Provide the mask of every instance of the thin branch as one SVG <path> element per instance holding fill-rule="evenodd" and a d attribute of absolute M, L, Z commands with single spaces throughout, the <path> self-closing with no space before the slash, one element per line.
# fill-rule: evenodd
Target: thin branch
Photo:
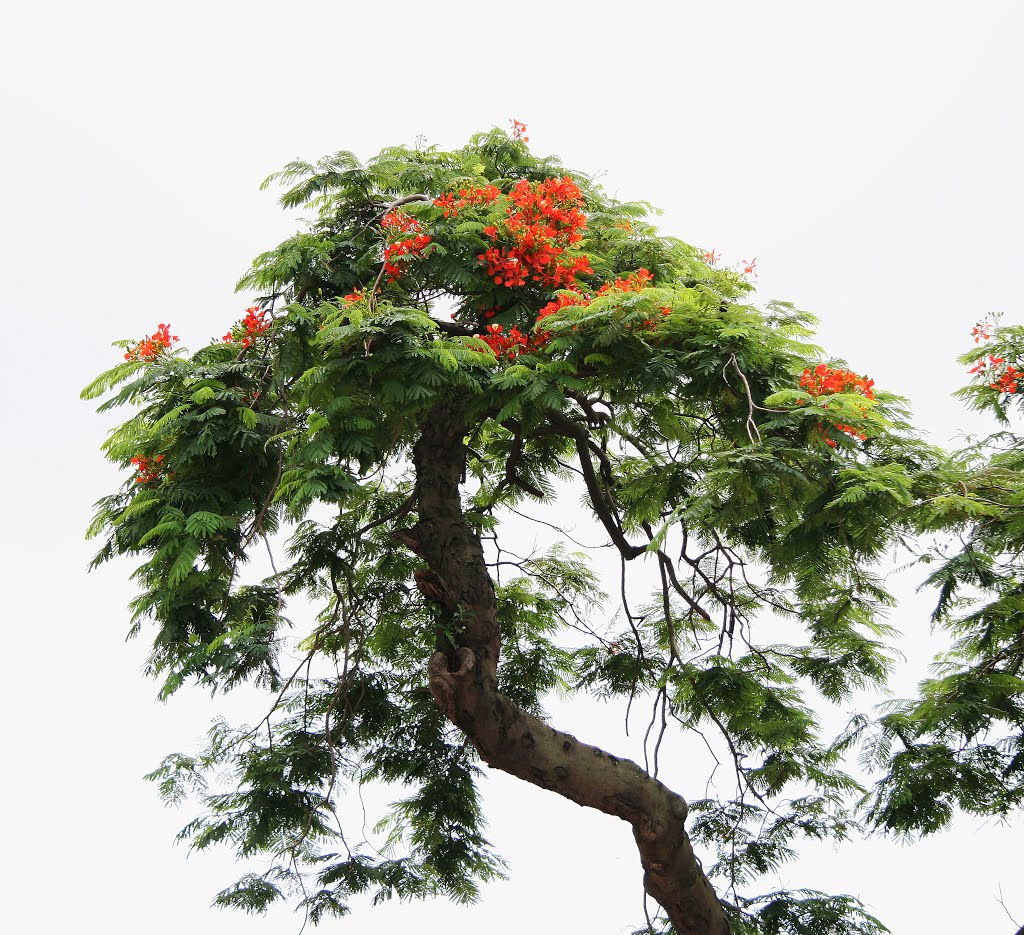
<path fill-rule="evenodd" d="M 411 195 L 402 197 L 385 206 L 376 213 L 351 239 L 353 240 L 358 237 L 363 233 L 372 225 L 391 211 L 410 203 L 427 201 L 431 200 L 429 196 L 421 193 Z"/>
<path fill-rule="evenodd" d="M 537 523 L 548 527 L 562 534 L 562 536 L 574 544 L 588 550 L 611 547 L 606 543 L 595 545 L 589 545 L 581 542 L 570 536 L 561 527 L 538 518 L 532 517 L 504 503 L 503 508 L 531 522 Z"/>
<path fill-rule="evenodd" d="M 734 352 L 730 354 L 730 361 L 742 380 L 745 389 L 748 405 L 748 412 L 746 420 L 746 427 L 749 439 L 753 445 L 756 437 L 756 443 L 760 443 L 762 439 L 754 418 L 755 403 L 754 403 L 748 379 L 740 367 Z"/>
<path fill-rule="evenodd" d="M 586 427 L 558 412 L 549 411 L 548 418 L 550 424 L 574 441 L 583 475 L 594 511 L 606 529 L 615 545 L 626 560 L 632 560 L 646 553 L 646 546 L 634 546 L 627 540 L 615 515 L 613 501 L 608 491 L 597 474 L 589 453 L 592 447 L 592 440 Z"/>
<path fill-rule="evenodd" d="M 353 538 L 358 539 L 371 530 L 382 525 L 387 522 L 401 518 L 407 514 L 415 503 L 415 493 L 408 496 L 400 505 L 393 510 L 381 516 L 360 528 L 355 534 Z"/>

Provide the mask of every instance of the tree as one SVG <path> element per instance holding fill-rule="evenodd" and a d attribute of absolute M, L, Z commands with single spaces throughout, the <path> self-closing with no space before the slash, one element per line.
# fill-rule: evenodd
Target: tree
<path fill-rule="evenodd" d="M 921 562 L 937 565 L 926 581 L 937 588 L 938 599 L 933 619 L 954 637 L 951 647 L 936 660 L 935 675 L 920 684 L 920 697 L 892 704 L 876 725 L 863 718 L 857 728 L 868 733 L 867 758 L 887 771 L 871 795 L 868 817 L 873 823 L 901 833 L 933 832 L 947 825 L 957 807 L 971 813 L 1008 819 L 1024 801 L 1024 682 L 1019 675 L 1024 664 L 1024 579 L 1021 559 L 1024 549 L 1023 439 L 1009 429 L 1011 411 L 1022 404 L 1018 389 L 1019 365 L 1024 359 L 1024 327 L 995 327 L 991 322 L 978 322 L 972 332 L 980 348 L 962 357 L 975 382 L 959 392 L 972 408 L 990 411 L 1006 428 L 955 453 L 939 471 L 938 494 L 918 504 L 915 523 L 920 531 L 943 533 L 948 540 L 946 549 L 921 553 Z"/>
<path fill-rule="evenodd" d="M 951 460 L 913 436 L 903 402 L 810 344 L 812 317 L 780 302 L 759 310 L 746 302 L 755 263 L 723 269 L 717 256 L 657 233 L 647 204 L 616 202 L 588 178 L 529 152 L 521 123 L 512 131 L 478 135 L 459 151 L 390 147 L 362 166 L 350 153 L 290 165 L 269 179 L 288 186 L 281 204 L 315 213 L 307 228 L 257 259 L 238 285 L 259 297 L 223 338 L 185 355 L 168 325 L 123 346 L 125 359 L 83 392 L 138 410 L 107 439 L 106 456 L 135 474 L 100 503 L 90 534 L 106 536 L 96 563 L 124 554 L 139 556 L 131 632 L 155 624 L 149 668 L 168 697 L 188 681 L 223 691 L 248 681 L 269 692 L 267 716 L 253 729 L 216 723 L 200 756 L 172 755 L 151 775 L 171 802 L 196 794 L 206 810 L 181 832 L 198 849 L 224 841 L 242 858 L 269 854 L 273 868 L 223 890 L 215 901 L 255 912 L 292 895 L 312 922 L 347 912 L 350 896 L 475 898 L 479 883 L 503 874 L 486 837 L 476 789 L 479 761 L 631 824 L 647 890 L 666 913 L 660 927 L 682 933 L 871 933 L 885 930 L 852 896 L 757 888 L 807 838 L 845 839 L 856 830 L 862 790 L 842 759 L 860 741 L 886 770 L 867 817 L 902 832 L 939 828 L 954 804 L 992 813 L 1019 803 L 1019 794 L 977 796 L 947 768 L 942 803 L 929 804 L 938 774 L 919 771 L 922 757 L 968 759 L 989 790 L 1009 788 L 999 769 L 1021 770 L 1006 745 L 956 747 L 957 722 L 934 714 L 937 703 L 963 711 L 958 685 L 985 686 L 972 728 L 978 738 L 996 716 L 1020 726 L 1020 626 L 1015 572 L 1018 482 L 1002 484 L 1000 467 Z M 884 681 L 894 654 L 881 613 L 890 602 L 877 567 L 893 544 L 922 529 L 966 529 L 986 556 L 1008 553 L 1010 565 L 984 576 L 961 554 L 936 571 L 947 616 L 960 586 L 993 589 L 1004 633 L 985 642 L 963 617 L 962 667 L 930 686 L 920 701 L 828 737 L 815 710 Z M 590 745 L 544 720 L 543 697 L 558 687 L 653 704 L 642 766 Z M 507 519 L 583 498 L 621 565 L 621 581 L 601 582 L 588 557 L 562 544 L 523 557 L 508 549 Z M 669 727 L 705 740 L 734 770 L 733 793 L 688 800 L 658 780 L 659 745 Z M 404 788 L 380 826 L 390 845 L 385 855 L 350 843 L 332 817 L 344 790 L 378 780 Z M 267 549 L 271 574 L 246 577 L 246 564 Z M 615 619 L 603 618 L 601 584 L 619 593 Z M 297 668 L 279 664 L 285 642 L 302 654 Z M 992 404 L 1006 389 L 981 387 Z M 237 783 L 216 784 L 227 767 Z"/>

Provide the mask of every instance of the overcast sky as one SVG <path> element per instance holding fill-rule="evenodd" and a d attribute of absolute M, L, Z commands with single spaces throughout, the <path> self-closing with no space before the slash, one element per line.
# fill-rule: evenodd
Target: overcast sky
<path fill-rule="evenodd" d="M 757 256 L 760 300 L 786 299 L 821 316 L 820 342 L 880 385 L 911 397 L 918 424 L 937 442 L 990 427 L 949 398 L 966 377 L 954 357 L 969 347 L 973 322 L 1001 311 L 1009 323 L 1021 319 L 1023 10 L 1014 2 L 760 3 L 511 3 L 183 2 L 158 4 L 69 1 L 21 3 L 0 24 L 0 244 L 6 294 L 4 525 L 2 562 L 7 639 L 3 682 L 4 918 L 48 932 L 102 924 L 107 931 L 297 932 L 301 920 L 284 910 L 263 921 L 207 908 L 211 896 L 237 874 L 228 854 L 190 857 L 170 840 L 192 813 L 164 810 L 142 776 L 169 750 L 191 747 L 216 711 L 251 719 L 248 697 L 210 700 L 189 692 L 162 706 L 140 672 L 146 640 L 125 644 L 128 564 L 84 574 L 94 544 L 81 541 L 92 503 L 122 481 L 97 451 L 109 421 L 77 400 L 80 387 L 119 358 L 111 340 L 139 336 L 165 321 L 192 347 L 223 331 L 248 304 L 232 287 L 252 257 L 290 234 L 296 225 L 257 184 L 287 160 L 349 149 L 362 157 L 420 136 L 448 148 L 513 116 L 527 123 L 534 152 L 555 153 L 623 199 L 646 198 L 662 208 L 664 231 L 723 254 L 726 264 Z M 496 935 L 525 930 L 623 934 L 642 919 L 638 860 L 626 825 L 498 775 L 486 783 L 492 839 L 512 863 L 512 881 L 489 888 L 481 905 L 462 910 L 443 903 L 360 911 L 324 930 L 443 932 L 464 919 Z M 858 893 L 896 932 L 1013 932 L 998 895 L 1024 924 L 1020 832 L 971 820 L 948 836 L 905 847 L 879 839 L 838 851 L 824 845 L 784 871 L 785 883 Z M 620 714 L 590 708 L 576 719 L 559 709 L 559 726 L 631 753 L 630 741 L 616 740 Z M 916 656 L 927 642 L 926 606 L 917 601 L 893 616 Z M 681 768 L 672 784 L 686 797 L 701 795 Z"/>

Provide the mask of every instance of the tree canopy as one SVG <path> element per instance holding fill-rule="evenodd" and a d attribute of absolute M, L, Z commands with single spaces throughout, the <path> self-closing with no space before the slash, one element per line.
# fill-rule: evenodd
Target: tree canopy
<path fill-rule="evenodd" d="M 364 164 L 345 151 L 315 163 L 293 162 L 267 180 L 285 186 L 281 204 L 311 216 L 302 231 L 257 258 L 238 284 L 254 302 L 223 336 L 188 354 L 166 323 L 141 340 L 119 342 L 124 357 L 82 394 L 133 411 L 104 444 L 105 455 L 132 474 L 99 505 L 90 533 L 104 540 L 95 562 L 126 554 L 137 558 L 131 632 L 153 632 L 149 668 L 166 698 L 190 682 L 220 691 L 251 682 L 268 692 L 264 720 L 241 728 L 217 721 L 201 754 L 171 754 L 151 775 L 168 801 L 197 798 L 202 811 L 180 834 L 197 849 L 221 843 L 271 862 L 220 892 L 215 902 L 252 911 L 292 898 L 311 923 L 348 913 L 351 896 L 470 899 L 505 866 L 486 838 L 477 784 L 481 762 L 631 824 L 647 891 L 664 911 L 643 929 L 684 933 L 874 933 L 886 930 L 853 896 L 775 886 L 775 873 L 807 839 L 845 840 L 865 826 L 906 835 L 941 830 L 957 810 L 1006 817 L 1024 796 L 1021 453 L 1010 428 L 952 455 L 923 442 L 909 426 L 907 404 L 813 344 L 813 317 L 786 303 L 750 304 L 755 261 L 726 269 L 717 255 L 657 232 L 649 204 L 617 202 L 589 177 L 529 151 L 522 125 L 478 135 L 453 153 L 424 146 L 387 148 Z M 823 728 L 822 708 L 884 685 L 898 652 L 885 577 L 894 549 L 909 547 L 927 566 L 951 645 L 918 697 L 859 715 L 837 734 Z M 650 712 L 641 765 L 589 744 L 545 720 L 544 699 L 553 691 L 586 693 Z M 979 322 L 967 402 L 1006 419 L 1016 402 L 1024 330 Z M 659 750 L 667 733 L 699 738 L 733 772 L 730 781 L 673 790 L 659 778 Z M 361 784 L 379 781 L 399 791 L 370 842 L 336 820 L 337 804 Z M 617 564 L 613 573 L 561 531 L 583 503 Z M 539 523 L 551 545 L 523 554 L 509 525 Z M 265 554 L 270 574 L 252 571 Z"/>

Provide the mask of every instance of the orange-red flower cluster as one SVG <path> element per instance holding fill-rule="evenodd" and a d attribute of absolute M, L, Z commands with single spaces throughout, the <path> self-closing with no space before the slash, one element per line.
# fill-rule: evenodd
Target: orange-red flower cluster
<path fill-rule="evenodd" d="M 597 291 L 596 296 L 601 297 L 613 292 L 639 292 L 653 281 L 653 275 L 647 269 L 643 268 L 638 271 L 616 279 L 611 283 L 605 283 Z M 574 288 L 572 292 L 562 292 L 552 301 L 540 309 L 537 317 L 538 321 L 568 306 L 589 306 L 593 300 L 588 294 Z"/>
<path fill-rule="evenodd" d="M 1019 371 L 1012 365 L 1008 365 L 1004 371 L 998 375 L 995 382 L 990 384 L 991 388 L 995 389 L 1003 393 L 1016 393 L 1018 386 L 1018 381 L 1024 378 L 1024 374 Z"/>
<path fill-rule="evenodd" d="M 851 426 L 840 423 L 833 423 L 834 428 L 844 433 L 861 440 L 866 440 L 866 434 Z M 818 427 L 821 431 L 825 441 L 830 447 L 836 447 L 836 441 L 828 436 L 826 428 L 819 421 Z"/>
<path fill-rule="evenodd" d="M 420 223 L 414 218 L 402 212 L 393 211 L 385 215 L 381 223 L 384 229 L 401 235 L 410 233 L 415 236 L 397 240 L 386 246 L 384 252 L 384 270 L 388 275 L 388 282 L 393 282 L 404 272 L 404 265 L 409 259 L 419 256 L 424 248 L 432 241 L 431 235 L 421 233 Z"/>
<path fill-rule="evenodd" d="M 625 277 L 616 278 L 612 283 L 605 283 L 597 291 L 597 296 L 603 296 L 613 291 L 626 292 L 639 292 L 653 282 L 654 276 L 646 268 L 642 268 L 636 272 L 629 274 Z"/>
<path fill-rule="evenodd" d="M 457 199 L 454 193 L 448 193 L 434 200 L 434 206 L 442 208 L 444 217 L 448 218 L 457 216 L 460 210 L 471 205 L 486 205 L 494 202 L 500 196 L 500 189 L 496 186 L 489 184 L 485 186 L 461 189 Z"/>
<path fill-rule="evenodd" d="M 523 334 L 516 325 L 506 333 L 500 323 L 487 326 L 486 334 L 476 335 L 488 344 L 499 358 L 504 355 L 511 359 L 520 353 L 531 352 L 544 346 L 551 338 L 551 332 L 534 330 L 528 334 Z M 569 306 L 588 307 L 595 298 L 576 287 L 562 292 L 538 311 L 535 323 Z M 654 276 L 646 269 L 641 269 L 635 273 L 628 274 L 602 286 L 596 293 L 597 298 L 613 292 L 639 292 L 653 282 Z M 654 328 L 656 323 L 648 318 L 647 327 Z M 662 308 L 662 315 L 669 315 L 670 309 Z M 485 317 L 493 317 L 494 311 L 487 311 Z"/>
<path fill-rule="evenodd" d="M 799 385 L 814 397 L 839 393 L 858 393 L 869 399 L 874 399 L 873 389 L 874 381 L 851 371 L 828 367 L 824 364 L 818 364 L 813 370 L 805 368 Z"/>
<path fill-rule="evenodd" d="M 709 265 L 713 267 L 721 260 L 721 253 L 716 253 L 713 248 L 709 251 L 704 251 L 702 254 L 702 260 Z"/>
<path fill-rule="evenodd" d="M 557 289 L 571 287 L 577 275 L 593 272 L 585 256 L 566 257 L 567 250 L 582 240 L 587 218 L 582 212 L 583 198 L 578 186 L 569 176 L 560 179 L 551 178 L 535 184 L 521 179 L 508 195 L 507 219 L 498 226 L 492 225 L 484 228 L 484 234 L 496 244 L 478 256 L 496 284 L 511 288 L 525 285 L 528 280 L 547 288 Z"/>
<path fill-rule="evenodd" d="M 992 355 L 987 355 L 987 359 L 983 356 L 977 360 L 977 362 L 967 371 L 972 375 L 981 373 L 989 369 L 996 370 L 999 366 L 1005 362 L 1005 358 L 999 357 Z"/>
<path fill-rule="evenodd" d="M 602 297 L 613 292 L 640 292 L 654 281 L 654 276 L 645 267 L 624 277 L 618 277 L 611 283 L 605 283 L 596 291 L 596 297 Z M 540 309 L 537 316 L 538 321 L 568 306 L 589 306 L 593 300 L 590 296 L 577 289 L 573 291 L 560 293 L 555 299 Z M 661 310 L 663 315 L 669 314 L 670 309 L 665 308 Z M 648 325 L 653 327 L 654 322 L 648 319 Z"/>
<path fill-rule="evenodd" d="M 511 360 L 519 353 L 533 349 L 530 337 L 524 334 L 515 325 L 505 334 L 502 324 L 490 324 L 485 330 L 484 334 L 478 335 L 492 350 L 499 359 L 504 355 Z"/>
<path fill-rule="evenodd" d="M 1024 371 L 1018 369 L 1012 364 L 1007 364 L 1005 358 L 989 354 L 978 358 L 968 372 L 987 382 L 990 388 L 1002 393 L 1012 394 L 1017 392 L 1019 384 L 1024 386 Z M 978 321 L 971 332 L 976 344 L 988 340 L 992 337 L 993 325 L 990 321 Z"/>
<path fill-rule="evenodd" d="M 980 358 L 968 372 L 973 375 L 978 375 L 989 383 L 990 388 L 1003 393 L 1017 393 L 1018 382 L 1024 382 L 1024 373 L 1011 364 L 1006 364 L 1005 358 L 989 354 Z"/>
<path fill-rule="evenodd" d="M 179 340 L 178 336 L 172 336 L 169 331 L 169 324 L 160 323 L 154 333 L 138 342 L 135 347 L 126 352 L 124 356 L 124 360 L 152 360 Z"/>
<path fill-rule="evenodd" d="M 513 139 L 520 140 L 520 139 L 524 142 L 529 142 L 529 137 L 524 135 L 527 128 L 525 123 L 523 123 L 513 118 L 509 118 L 509 122 L 511 125 Z"/>
<path fill-rule="evenodd" d="M 223 342 L 240 341 L 244 347 L 249 347 L 257 337 L 267 331 L 271 325 L 267 311 L 260 309 L 257 305 L 246 309 L 246 316 L 234 325 L 230 331 L 223 336 Z"/>
<path fill-rule="evenodd" d="M 555 298 L 540 309 L 537 316 L 537 321 L 565 308 L 571 306 L 589 306 L 593 300 L 590 296 L 578 289 L 574 289 L 570 291 L 565 291 L 558 294 Z"/>
<path fill-rule="evenodd" d="M 812 370 L 808 368 L 803 372 L 799 385 L 815 398 L 836 393 L 858 393 L 870 400 L 874 399 L 873 387 L 874 381 L 850 371 L 837 368 L 831 368 L 824 364 L 819 364 Z M 832 427 L 846 434 L 864 441 L 867 436 L 852 426 L 840 423 L 833 423 Z M 827 428 L 820 421 L 817 426 L 827 444 L 831 447 L 836 447 L 836 441 L 829 436 Z"/>
<path fill-rule="evenodd" d="M 152 458 L 137 456 L 130 459 L 130 463 L 136 466 L 137 474 L 135 481 L 136 483 L 143 484 L 159 479 L 162 474 L 162 463 L 164 460 L 164 455 L 158 455 Z"/>
<path fill-rule="evenodd" d="M 420 227 L 416 219 L 405 213 L 398 211 L 390 211 L 384 215 L 381 221 L 381 226 L 385 229 L 393 232 L 399 234 L 407 233 L 411 231 L 419 231 Z"/>

